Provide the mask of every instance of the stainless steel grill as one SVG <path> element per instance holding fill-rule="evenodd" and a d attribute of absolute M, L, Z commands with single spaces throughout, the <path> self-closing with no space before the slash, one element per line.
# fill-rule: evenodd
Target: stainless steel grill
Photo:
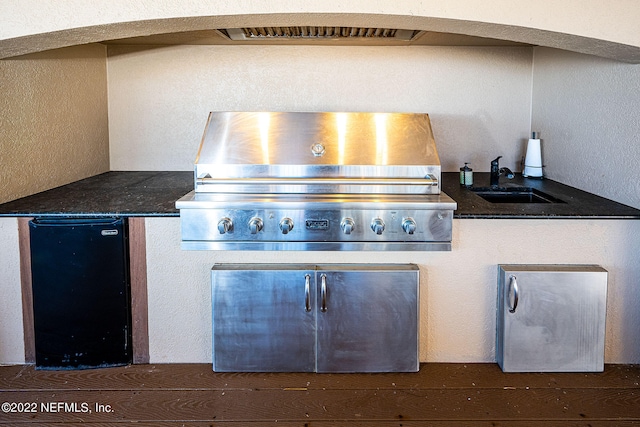
<path fill-rule="evenodd" d="M 180 210 L 182 230 L 183 249 L 210 250 L 451 250 L 452 216 L 457 204 L 440 190 L 441 168 L 428 114 L 354 113 L 298 113 L 212 112 L 209 117 L 195 163 L 195 189 L 176 202 Z"/>

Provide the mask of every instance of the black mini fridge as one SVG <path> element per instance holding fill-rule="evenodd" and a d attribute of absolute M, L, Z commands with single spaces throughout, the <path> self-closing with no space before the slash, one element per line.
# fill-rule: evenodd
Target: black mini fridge
<path fill-rule="evenodd" d="M 127 226 L 126 218 L 36 218 L 30 222 L 30 240 L 36 359 L 36 369 L 81 369 L 125 365 L 132 362 L 129 268 L 128 263 Z"/>

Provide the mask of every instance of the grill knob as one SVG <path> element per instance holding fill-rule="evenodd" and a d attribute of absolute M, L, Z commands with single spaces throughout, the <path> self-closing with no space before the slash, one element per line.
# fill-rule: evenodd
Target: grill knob
<path fill-rule="evenodd" d="M 224 234 L 232 230 L 233 224 L 230 218 L 227 217 L 223 217 L 218 223 L 217 227 L 220 233 L 220 234 Z"/>
<path fill-rule="evenodd" d="M 371 228 L 377 235 L 381 235 L 385 229 L 385 225 L 384 221 L 380 218 L 374 218 L 371 224 Z"/>
<path fill-rule="evenodd" d="M 344 218 L 341 222 L 340 226 L 344 234 L 349 235 L 351 234 L 355 225 L 354 220 L 351 218 Z"/>
<path fill-rule="evenodd" d="M 252 234 L 256 234 L 262 230 L 263 228 L 263 223 L 262 219 L 257 217 L 252 217 L 254 218 L 251 218 L 248 224 L 249 225 L 250 233 Z"/>
<path fill-rule="evenodd" d="M 410 217 L 406 218 L 404 218 L 402 224 L 402 228 L 405 232 L 406 233 L 410 235 L 414 234 L 414 233 L 416 229 L 416 223 L 414 219 Z"/>
<path fill-rule="evenodd" d="M 293 229 L 294 225 L 293 221 L 291 218 L 285 217 L 280 221 L 279 226 L 279 227 L 282 232 L 282 234 L 287 234 Z"/>

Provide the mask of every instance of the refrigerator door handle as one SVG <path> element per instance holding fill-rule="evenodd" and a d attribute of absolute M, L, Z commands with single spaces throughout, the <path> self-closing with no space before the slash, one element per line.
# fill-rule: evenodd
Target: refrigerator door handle
<path fill-rule="evenodd" d="M 510 275 L 510 281 L 508 289 L 509 309 L 509 313 L 515 313 L 517 308 L 519 296 L 519 290 L 517 282 L 517 279 L 515 275 Z"/>

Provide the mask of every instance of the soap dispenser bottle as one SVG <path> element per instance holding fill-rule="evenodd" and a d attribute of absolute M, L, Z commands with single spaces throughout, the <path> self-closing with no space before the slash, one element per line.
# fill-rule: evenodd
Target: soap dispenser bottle
<path fill-rule="evenodd" d="M 462 186 L 469 187 L 473 185 L 473 172 L 472 168 L 469 167 L 467 162 L 465 162 L 464 167 L 460 167 L 460 185 Z"/>

